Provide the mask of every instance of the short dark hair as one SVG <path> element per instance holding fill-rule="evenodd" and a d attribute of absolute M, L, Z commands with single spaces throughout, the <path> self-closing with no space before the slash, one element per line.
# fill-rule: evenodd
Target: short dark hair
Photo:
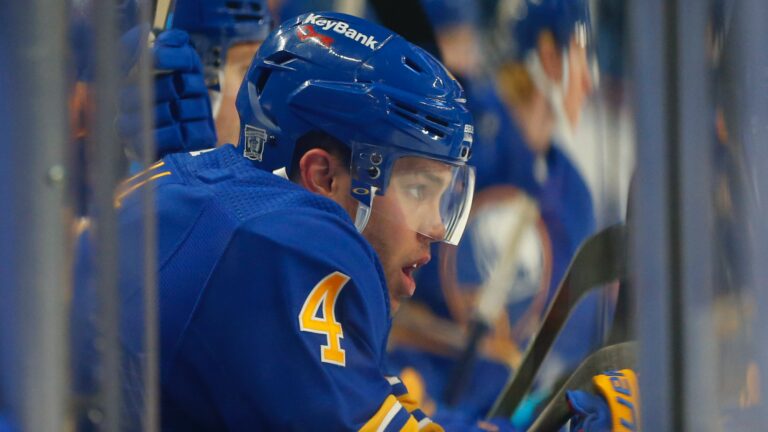
<path fill-rule="evenodd" d="M 296 182 L 299 178 L 299 163 L 304 154 L 310 150 L 317 148 L 321 149 L 338 158 L 346 169 L 350 169 L 351 157 L 351 152 L 348 147 L 336 138 L 322 131 L 311 131 L 300 137 L 296 143 L 289 172 L 290 180 Z"/>

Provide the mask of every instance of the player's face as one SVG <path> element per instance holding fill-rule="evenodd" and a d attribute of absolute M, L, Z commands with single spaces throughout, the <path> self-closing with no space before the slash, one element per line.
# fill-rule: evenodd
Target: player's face
<path fill-rule="evenodd" d="M 395 164 L 386 193 L 375 198 L 370 220 L 363 233 L 376 251 L 381 261 L 388 287 L 392 311 L 396 312 L 401 299 L 412 296 L 416 287 L 413 274 L 416 269 L 426 264 L 430 259 L 430 243 L 441 239 L 446 235 L 440 212 L 441 200 L 452 179 L 452 172 L 450 167 L 442 163 L 422 158 L 409 157 L 401 159 Z"/>
<path fill-rule="evenodd" d="M 569 72 L 569 79 L 567 88 L 565 89 L 564 102 L 564 107 L 568 120 L 572 127 L 577 127 L 583 106 L 593 87 L 592 77 L 591 77 L 586 47 L 584 42 L 579 40 L 578 36 L 574 36 L 571 41 L 568 52 Z"/>
<path fill-rule="evenodd" d="M 218 139 L 218 144 L 233 143 L 238 143 L 240 126 L 238 114 L 236 110 L 235 102 L 239 88 L 247 72 L 253 58 L 261 43 L 256 42 L 245 42 L 232 45 L 227 51 L 221 81 L 221 96 L 220 105 L 215 117 L 215 122 Z"/>

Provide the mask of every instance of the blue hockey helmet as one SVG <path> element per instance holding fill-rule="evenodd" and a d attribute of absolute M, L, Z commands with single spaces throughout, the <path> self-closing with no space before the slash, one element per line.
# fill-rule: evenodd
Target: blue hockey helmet
<path fill-rule="evenodd" d="M 193 44 L 200 55 L 206 70 L 206 80 L 212 87 L 218 83 L 218 70 L 223 64 L 228 48 L 234 44 L 244 42 L 260 42 L 266 38 L 272 28 L 272 21 L 266 0 L 177 0 L 172 22 L 172 27 L 184 30 L 189 33 Z"/>
<path fill-rule="evenodd" d="M 579 38 L 579 42 L 585 46 L 591 46 L 591 23 L 588 0 L 516 0 L 515 9 L 502 14 L 502 19 L 508 19 L 514 44 L 513 55 L 519 59 L 524 58 L 529 51 L 536 49 L 540 33 L 547 30 L 552 32 L 556 43 L 559 48 L 566 48 L 574 35 Z"/>
<path fill-rule="evenodd" d="M 435 161 L 441 169 L 449 167 L 450 178 L 442 174 L 446 188 L 438 194 L 443 233 L 436 235 L 418 225 L 424 220 L 409 224 L 417 232 L 452 243 L 457 243 L 466 222 L 474 186 L 474 171 L 467 165 L 474 131 L 462 87 L 434 57 L 391 31 L 360 18 L 338 13 L 320 12 L 302 15 L 284 23 L 264 41 L 247 74 L 238 94 L 236 105 L 241 119 L 240 144 L 245 156 L 253 160 L 260 168 L 271 171 L 290 167 L 297 140 L 310 132 L 319 131 L 332 136 L 349 148 L 351 156 L 352 194 L 360 204 L 356 224 L 361 231 L 367 220 L 375 196 L 386 194 L 394 179 L 418 158 Z M 421 196 L 419 191 L 410 191 L 415 196 Z M 428 170 L 423 163 L 419 170 Z"/>
<path fill-rule="evenodd" d="M 509 0 L 500 4 L 498 16 L 501 21 L 501 34 L 502 62 L 509 60 L 522 63 L 536 88 L 545 96 L 554 112 L 561 139 L 572 140 L 574 134 L 573 129 L 578 122 L 580 111 L 583 105 L 584 97 L 571 97 L 566 105 L 566 96 L 571 88 L 584 88 L 582 92 L 569 92 L 586 96 L 599 81 L 599 74 L 592 44 L 591 23 L 588 0 Z M 550 76 L 545 70 L 538 49 L 539 38 L 543 32 L 550 32 L 563 58 L 559 77 Z M 580 87 L 570 87 L 573 82 Z M 572 47 L 572 42 L 576 42 L 576 48 Z"/>

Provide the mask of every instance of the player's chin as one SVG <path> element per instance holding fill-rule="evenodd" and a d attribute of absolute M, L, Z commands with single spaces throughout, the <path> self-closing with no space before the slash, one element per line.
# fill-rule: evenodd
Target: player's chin
<path fill-rule="evenodd" d="M 399 309 L 400 305 L 400 301 L 397 297 L 390 296 L 390 313 L 393 317 L 396 314 Z"/>

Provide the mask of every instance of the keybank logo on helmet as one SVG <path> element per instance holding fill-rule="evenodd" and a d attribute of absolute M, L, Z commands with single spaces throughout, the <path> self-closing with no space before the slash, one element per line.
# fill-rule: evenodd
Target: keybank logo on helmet
<path fill-rule="evenodd" d="M 327 31 L 332 29 L 335 32 L 341 34 L 362 44 L 374 50 L 376 49 L 379 42 L 371 35 L 366 35 L 354 29 L 349 27 L 349 24 L 345 22 L 332 20 L 320 17 L 312 13 L 304 20 L 303 24 L 313 24 Z"/>

